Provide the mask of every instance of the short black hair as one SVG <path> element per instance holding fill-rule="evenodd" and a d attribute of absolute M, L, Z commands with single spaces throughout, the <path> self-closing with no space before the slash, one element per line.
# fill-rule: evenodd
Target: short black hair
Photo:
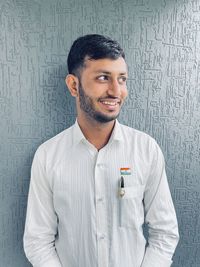
<path fill-rule="evenodd" d="M 86 58 L 95 60 L 100 59 L 107 58 L 115 60 L 121 57 L 125 59 L 125 55 L 123 50 L 117 41 L 113 40 L 110 38 L 102 35 L 96 34 L 89 34 L 80 37 L 74 41 L 69 52 L 67 61 L 68 69 L 68 73 L 71 74 L 78 75 L 78 70 L 79 72 L 80 68 L 84 67 L 84 61 Z"/>

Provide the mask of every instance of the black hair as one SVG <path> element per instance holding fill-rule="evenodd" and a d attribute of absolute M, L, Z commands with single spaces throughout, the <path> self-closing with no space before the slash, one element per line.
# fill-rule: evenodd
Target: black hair
<path fill-rule="evenodd" d="M 71 47 L 70 52 L 69 52 L 67 61 L 69 74 L 79 75 L 78 74 L 78 70 L 79 72 L 80 68 L 84 67 L 84 62 L 86 58 L 93 60 L 101 59 L 106 58 L 112 59 L 114 60 L 119 58 L 120 57 L 125 58 L 125 55 L 123 50 L 120 46 L 118 42 L 102 35 L 96 34 L 87 34 L 89 35 L 82 36 L 75 40 Z"/>

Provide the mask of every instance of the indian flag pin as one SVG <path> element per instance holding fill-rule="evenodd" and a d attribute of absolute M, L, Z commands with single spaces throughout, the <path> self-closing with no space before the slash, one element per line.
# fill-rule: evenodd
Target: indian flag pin
<path fill-rule="evenodd" d="M 130 175 L 131 175 L 131 168 L 127 167 L 123 167 L 125 168 L 120 168 L 120 172 L 121 176 Z"/>

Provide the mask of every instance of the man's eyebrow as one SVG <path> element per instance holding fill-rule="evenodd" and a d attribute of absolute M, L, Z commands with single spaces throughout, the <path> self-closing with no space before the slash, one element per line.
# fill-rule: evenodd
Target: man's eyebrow
<path fill-rule="evenodd" d="M 95 73 L 101 73 L 111 75 L 112 73 L 108 71 L 101 69 L 97 70 L 96 69 Z M 122 72 L 120 73 L 118 74 L 120 75 L 127 75 L 127 72 Z"/>

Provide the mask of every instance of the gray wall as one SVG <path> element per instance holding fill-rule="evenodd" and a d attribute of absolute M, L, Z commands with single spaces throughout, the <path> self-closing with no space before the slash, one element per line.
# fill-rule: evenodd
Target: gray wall
<path fill-rule="evenodd" d="M 25 267 L 29 265 L 25 258 L 22 247 L 22 238 L 24 223 L 31 162 L 35 151 L 39 144 L 72 124 L 75 117 L 74 103 L 67 92 L 64 83 L 64 78 L 67 72 L 66 63 L 66 56 L 73 40 L 80 35 L 88 33 L 99 33 L 108 35 L 118 40 L 125 49 L 129 66 L 130 78 L 128 83 L 129 91 L 129 98 L 120 117 L 121 122 L 146 132 L 153 136 L 161 146 L 166 159 L 167 172 L 179 222 L 181 239 L 175 255 L 173 267 L 200 267 L 200 200 L 200 89 L 200 0 L 121 0 L 50 0 L 46 1 L 32 0 L 0 0 L 0 113 L 1 119 L 0 136 L 1 140 L 0 149 L 0 267 Z"/>

